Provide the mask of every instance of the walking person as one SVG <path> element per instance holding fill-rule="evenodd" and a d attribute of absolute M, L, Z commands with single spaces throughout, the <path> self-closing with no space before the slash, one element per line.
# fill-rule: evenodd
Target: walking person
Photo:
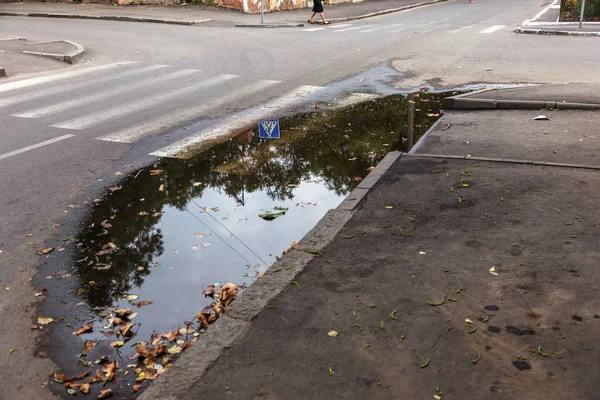
<path fill-rule="evenodd" d="M 327 21 L 324 15 L 323 3 L 321 2 L 324 0 L 313 0 L 312 16 L 308 19 L 309 24 L 314 24 L 313 20 L 314 16 L 318 13 L 320 16 L 324 25 L 326 25 L 330 23 L 331 22 Z"/>

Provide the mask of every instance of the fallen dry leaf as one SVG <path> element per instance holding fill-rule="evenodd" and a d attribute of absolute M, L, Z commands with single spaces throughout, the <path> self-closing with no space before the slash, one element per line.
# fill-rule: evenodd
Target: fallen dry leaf
<path fill-rule="evenodd" d="M 79 387 L 80 391 L 85 394 L 89 393 L 90 391 L 90 384 L 88 383 L 86 384 L 80 384 Z"/>
<path fill-rule="evenodd" d="M 199 233 L 195 233 L 195 236 L 201 238 L 205 237 L 206 235 L 207 234 Z"/>
<path fill-rule="evenodd" d="M 49 317 L 38 317 L 37 319 L 37 323 L 41 325 L 46 325 L 51 323 L 55 320 L 53 318 Z"/>
<path fill-rule="evenodd" d="M 178 336 L 179 335 L 175 332 L 171 330 L 166 334 L 163 335 L 163 337 L 167 339 L 167 340 L 171 342 L 175 340 Z"/>
<path fill-rule="evenodd" d="M 226 307 L 233 301 L 236 299 L 239 287 L 233 283 L 226 283 L 219 291 L 219 303 Z"/>
<path fill-rule="evenodd" d="M 41 255 L 47 254 L 53 251 L 55 249 L 51 247 L 50 248 L 42 249 L 44 250 L 39 250 L 37 253 Z"/>
<path fill-rule="evenodd" d="M 55 378 L 65 383 L 73 382 L 84 378 L 88 376 L 90 373 L 86 371 L 86 372 L 80 374 L 75 376 L 69 377 L 67 377 L 63 374 L 55 374 Z"/>
<path fill-rule="evenodd" d="M 376 167 L 372 166 L 368 168 L 367 167 L 366 171 L 369 172 L 373 171 L 375 168 Z"/>
<path fill-rule="evenodd" d="M 139 296 L 134 294 L 129 294 L 125 296 L 125 299 L 129 301 L 131 301 L 135 300 L 139 298 Z"/>
<path fill-rule="evenodd" d="M 355 177 L 352 179 L 355 181 L 362 181 L 363 178 L 359 176 Z"/>
<path fill-rule="evenodd" d="M 156 212 L 152 214 L 152 217 L 156 217 L 161 216 L 165 214 L 165 212 Z"/>
<path fill-rule="evenodd" d="M 153 301 L 140 301 L 134 304 L 134 305 L 141 308 L 141 307 L 149 305 L 153 303 Z"/>
<path fill-rule="evenodd" d="M 131 328 L 136 324 L 131 323 L 129 324 L 127 324 L 119 328 L 116 332 L 117 335 L 128 336 L 126 335 L 132 334 L 133 336 L 133 332 L 131 332 Z"/>
<path fill-rule="evenodd" d="M 142 384 L 137 384 L 133 386 L 133 392 L 135 392 L 139 391 L 140 388 L 141 390 Z"/>
<path fill-rule="evenodd" d="M 44 293 L 42 292 L 37 292 L 39 293 L 35 293 L 34 296 L 39 297 L 44 295 Z"/>
<path fill-rule="evenodd" d="M 98 399 L 102 399 L 107 398 L 112 396 L 113 392 L 111 388 L 105 390 L 102 390 L 100 393 L 97 398 Z"/>
<path fill-rule="evenodd" d="M 212 284 L 208 286 L 207 289 L 202 292 L 202 295 L 204 295 L 204 297 L 209 297 L 214 298 L 215 290 L 215 286 L 216 285 Z"/>
<path fill-rule="evenodd" d="M 124 164 L 122 165 L 126 168 L 130 168 L 133 167 L 133 164 Z"/>
<path fill-rule="evenodd" d="M 144 211 L 140 212 L 139 211 L 138 215 L 143 216 L 145 216 L 149 214 L 146 212 L 142 212 Z"/>
<path fill-rule="evenodd" d="M 163 170 L 157 169 L 153 170 L 151 170 L 149 171 L 151 176 L 157 175 L 163 172 Z"/>
<path fill-rule="evenodd" d="M 180 346 L 176 345 L 169 348 L 167 352 L 172 355 L 174 355 L 179 353 L 183 350 L 182 349 Z"/>
<path fill-rule="evenodd" d="M 100 225 L 104 228 L 111 228 L 112 226 L 113 225 L 109 223 L 108 220 L 105 220 L 100 223 Z"/>
<path fill-rule="evenodd" d="M 84 345 L 84 346 L 81 351 L 83 353 L 90 353 L 96 344 L 96 342 L 89 340 L 87 340 Z"/>
<path fill-rule="evenodd" d="M 93 324 L 85 324 L 81 329 L 77 330 L 72 333 L 74 335 L 80 335 L 84 333 L 88 333 L 93 331 Z"/>
<path fill-rule="evenodd" d="M 123 346 L 124 345 L 124 341 L 118 340 L 110 343 L 110 347 L 117 348 L 119 348 Z"/>
<path fill-rule="evenodd" d="M 114 360 L 104 364 L 102 367 L 102 371 L 105 373 L 105 377 L 110 380 L 112 381 L 114 378 L 115 372 L 117 368 L 118 370 L 118 361 Z"/>
<path fill-rule="evenodd" d="M 127 308 L 123 309 L 118 309 L 113 312 L 120 317 L 125 317 L 133 312 L 134 311 L 130 308 Z"/>
<path fill-rule="evenodd" d="M 206 242 L 202 244 L 202 247 L 207 247 L 212 246 L 212 243 L 210 242 Z"/>
<path fill-rule="evenodd" d="M 122 173 L 118 171 L 113 174 L 116 176 L 121 176 L 122 174 Z"/>
<path fill-rule="evenodd" d="M 30 233 L 26 235 L 26 237 L 30 237 L 34 235 Z M 0 251 L 1 253 L 1 249 Z"/>
<path fill-rule="evenodd" d="M 164 191 L 165 186 L 166 185 L 162 184 L 160 185 L 158 190 L 160 191 Z"/>
<path fill-rule="evenodd" d="M 115 249 L 117 246 L 112 242 L 110 242 L 106 244 L 107 247 L 111 249 Z"/>
<path fill-rule="evenodd" d="M 123 189 L 122 188 L 121 186 L 113 186 L 115 187 L 110 187 L 110 190 L 113 192 Z"/>
<path fill-rule="evenodd" d="M 298 244 L 298 241 L 294 241 L 290 247 L 283 252 L 283 254 L 287 254 L 293 250 Z"/>

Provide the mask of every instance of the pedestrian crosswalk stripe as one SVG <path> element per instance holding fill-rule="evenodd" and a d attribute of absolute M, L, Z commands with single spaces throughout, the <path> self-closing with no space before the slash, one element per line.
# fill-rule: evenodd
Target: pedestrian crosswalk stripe
<path fill-rule="evenodd" d="M 334 31 L 336 32 L 345 32 L 353 30 L 361 29 L 372 26 L 373 25 L 362 25 L 364 26 L 353 27 L 342 29 L 338 29 Z"/>
<path fill-rule="evenodd" d="M 138 63 L 134 61 L 125 61 L 116 63 L 106 64 L 80 69 L 75 69 L 64 72 L 22 80 L 7 83 L 0 85 L 0 93 L 29 87 L 37 85 L 61 80 L 75 77 L 95 72 L 117 68 L 124 65 L 128 65 Z"/>
<path fill-rule="evenodd" d="M 481 33 L 486 34 L 493 33 L 507 26 L 505 25 L 494 25 L 490 27 L 480 31 L 478 32 Z"/>
<path fill-rule="evenodd" d="M 62 136 L 48 140 L 29 146 L 9 152 L 8 153 L 0 154 L 0 160 L 2 160 L 19 154 L 45 146 L 51 144 L 70 138 L 74 136 L 73 134 L 67 134 Z"/>
<path fill-rule="evenodd" d="M 188 86 L 184 88 L 175 89 L 169 92 L 161 93 L 153 96 L 127 103 L 124 105 L 118 105 L 105 110 L 101 110 L 66 121 L 61 122 L 51 125 L 53 127 L 76 130 L 81 130 L 89 128 L 97 124 L 125 116 L 143 110 L 151 108 L 179 97 L 193 92 L 202 89 L 217 85 L 239 77 L 238 75 L 220 75 Z"/>
<path fill-rule="evenodd" d="M 60 94 L 76 89 L 80 92 L 87 87 L 95 85 L 136 75 L 147 76 L 144 74 L 168 67 L 165 65 L 151 65 L 148 66 L 127 70 L 120 73 L 108 75 L 101 78 L 82 83 L 78 82 L 70 84 L 61 85 L 60 87 L 53 87 L 42 90 L 37 90 L 27 93 L 20 93 L 4 98 L 0 99 L 0 108 L 2 108 L 30 101 L 52 96 L 55 97 Z"/>
<path fill-rule="evenodd" d="M 178 141 L 149 154 L 160 157 L 182 158 L 186 159 L 194 156 L 198 147 L 207 140 L 213 139 L 217 137 L 221 137 L 246 127 L 259 121 L 270 118 L 273 114 L 273 108 L 281 110 L 290 107 L 308 100 L 314 93 L 323 88 L 315 86 L 300 86 L 284 95 L 261 106 L 247 110 L 237 115 L 236 118 L 230 118 L 227 122 L 218 124 L 202 130 L 182 140 Z"/>
<path fill-rule="evenodd" d="M 190 75 L 200 70 L 189 69 L 171 72 L 155 77 L 150 80 L 146 79 L 119 86 L 111 90 L 103 91 L 68 101 L 14 114 L 10 116 L 26 118 L 38 118 L 56 114 L 70 109 L 79 107 L 118 96 L 144 87 L 145 86 L 168 82 L 182 77 Z"/>
<path fill-rule="evenodd" d="M 224 97 L 213 101 L 208 105 L 199 105 L 178 111 L 165 114 L 155 119 L 102 136 L 96 139 L 105 141 L 125 143 L 131 143 L 135 142 L 141 138 L 149 135 L 156 134 L 164 130 L 181 124 L 187 121 L 199 118 L 218 111 L 225 106 L 229 105 L 238 99 L 253 95 L 259 91 L 275 85 L 281 83 L 281 81 L 267 80 L 262 80 L 240 88 L 234 92 L 230 92 Z"/>

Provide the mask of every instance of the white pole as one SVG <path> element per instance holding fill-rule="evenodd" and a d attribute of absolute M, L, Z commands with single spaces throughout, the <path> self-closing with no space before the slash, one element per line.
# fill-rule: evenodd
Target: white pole
<path fill-rule="evenodd" d="M 585 0 L 582 0 L 581 10 L 580 17 L 579 26 L 580 30 L 582 28 L 582 24 L 584 15 L 585 4 Z"/>
<path fill-rule="evenodd" d="M 265 23 L 264 22 L 264 0 L 261 0 L 261 24 Z"/>

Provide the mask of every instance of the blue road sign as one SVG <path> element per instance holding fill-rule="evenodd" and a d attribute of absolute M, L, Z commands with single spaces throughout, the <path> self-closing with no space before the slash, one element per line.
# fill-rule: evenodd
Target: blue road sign
<path fill-rule="evenodd" d="M 273 120 L 264 121 L 259 123 L 259 138 L 280 138 L 280 133 L 279 122 L 278 118 Z"/>

